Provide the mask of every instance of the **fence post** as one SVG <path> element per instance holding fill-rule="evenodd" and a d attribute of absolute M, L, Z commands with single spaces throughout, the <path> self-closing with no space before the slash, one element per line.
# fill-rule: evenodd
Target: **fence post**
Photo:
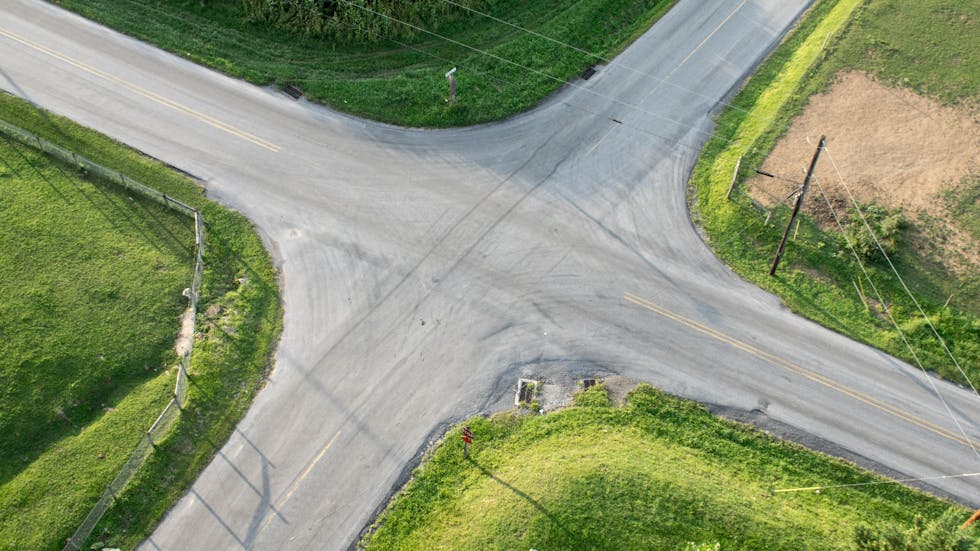
<path fill-rule="evenodd" d="M 729 199 L 732 192 L 736 183 L 738 173 L 742 159 L 742 155 L 738 159 L 734 169 L 730 185 L 726 194 L 726 200 Z"/>

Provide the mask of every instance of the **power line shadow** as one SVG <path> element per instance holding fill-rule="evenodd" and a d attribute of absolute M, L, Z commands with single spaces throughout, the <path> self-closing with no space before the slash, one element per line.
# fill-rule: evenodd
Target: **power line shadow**
<path fill-rule="evenodd" d="M 523 491 L 517 488 L 511 484 L 499 478 L 485 467 L 477 462 L 474 458 L 468 456 L 467 461 L 477 468 L 486 476 L 500 485 L 522 498 L 546 517 L 566 535 L 570 541 L 581 541 L 578 534 L 567 526 L 553 513 L 546 508 L 538 501 Z"/>

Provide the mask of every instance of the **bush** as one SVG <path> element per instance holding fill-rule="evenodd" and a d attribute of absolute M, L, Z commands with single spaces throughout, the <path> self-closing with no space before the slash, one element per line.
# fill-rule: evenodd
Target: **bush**
<path fill-rule="evenodd" d="M 270 0 L 243 0 L 247 20 L 268 24 L 277 28 L 353 42 L 376 42 L 386 37 L 397 38 L 410 38 L 419 32 L 403 22 L 433 31 L 437 30 L 440 25 L 459 20 L 470 13 L 441 0 Z M 494 0 L 455 0 L 455 2 L 473 9 L 481 9 Z"/>
<path fill-rule="evenodd" d="M 882 262 L 886 259 L 881 250 L 890 257 L 895 253 L 901 243 L 902 231 L 907 225 L 907 221 L 900 211 L 890 212 L 884 207 L 873 203 L 859 205 L 864 216 L 863 220 L 857 209 L 851 209 L 843 222 L 844 232 L 840 244 L 842 251 L 845 255 L 851 254 L 846 242 L 849 241 L 854 250 L 861 259 L 872 262 Z M 874 235 L 867 230 L 869 225 Z M 874 242 L 877 235 L 878 243 Z M 868 221 L 866 226 L 864 220 Z"/>
<path fill-rule="evenodd" d="M 593 386 L 575 395 L 574 400 L 576 406 L 581 407 L 608 407 L 611 405 L 604 385 L 600 383 Z"/>
<path fill-rule="evenodd" d="M 980 549 L 980 542 L 975 535 L 975 530 L 958 530 L 959 525 L 962 521 L 959 510 L 951 508 L 935 521 L 927 524 L 920 517 L 916 518 L 912 527 L 904 531 L 894 526 L 887 526 L 883 528 L 873 528 L 866 526 L 860 526 L 855 530 L 854 545 L 855 551 L 964 551 Z"/>

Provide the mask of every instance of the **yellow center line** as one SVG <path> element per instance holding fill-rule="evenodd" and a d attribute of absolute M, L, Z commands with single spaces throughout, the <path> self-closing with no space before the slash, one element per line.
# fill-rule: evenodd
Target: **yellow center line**
<path fill-rule="evenodd" d="M 277 515 L 268 516 L 259 528 L 258 533 L 263 531 L 275 516 L 282 516 L 280 512 L 285 504 L 288 502 L 299 486 L 334 443 L 340 435 L 342 431 L 337 431 L 331 438 L 319 451 L 313 459 L 309 463 L 302 473 L 298 476 L 280 500 L 274 506 L 270 507 L 270 511 L 275 511 Z"/>
<path fill-rule="evenodd" d="M 976 442 L 968 439 L 961 435 L 856 390 L 850 388 L 823 375 L 797 365 L 789 361 L 736 339 L 728 335 L 670 311 L 651 302 L 630 293 L 624 293 L 624 299 L 679 323 L 746 352 L 777 366 L 782 367 L 812 381 L 853 398 L 875 408 L 940 436 L 975 449 Z"/>
<path fill-rule="evenodd" d="M 676 66 L 662 79 L 658 82 L 656 86 L 648 92 L 640 103 L 644 103 L 649 97 L 673 76 L 673 74 L 686 64 L 692 57 L 704 47 L 706 43 L 722 29 L 742 8 L 747 2 L 747 0 L 742 0 L 728 16 L 707 36 Z"/>
<path fill-rule="evenodd" d="M 283 497 L 277 504 L 276 508 L 281 509 L 289 500 L 298 488 L 300 484 L 308 475 L 311 471 L 322 458 L 323 456 L 334 443 L 341 433 L 339 430 L 321 449 L 314 459 L 310 462 L 306 468 L 297 478 Z"/>
<path fill-rule="evenodd" d="M 736 15 L 747 2 L 747 0 L 742 0 L 730 14 L 706 37 L 702 41 L 695 49 L 691 51 L 677 67 L 675 67 L 671 74 L 685 64 L 696 53 L 716 34 Z"/>
<path fill-rule="evenodd" d="M 31 48 L 51 56 L 86 72 L 122 86 L 140 95 L 165 106 L 188 115 L 211 126 L 262 147 L 274 152 L 282 150 L 279 146 L 210 116 L 194 110 L 179 103 L 108 73 L 88 65 L 78 60 L 47 47 L 29 40 L 6 30 L 0 28 L 0 36 L 4 36 Z"/>

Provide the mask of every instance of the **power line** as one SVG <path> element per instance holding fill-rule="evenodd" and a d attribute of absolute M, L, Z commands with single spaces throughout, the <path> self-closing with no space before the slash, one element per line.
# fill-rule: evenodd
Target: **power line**
<path fill-rule="evenodd" d="M 969 477 L 980 476 L 980 473 L 964 473 L 966 474 L 935 476 L 931 477 L 913 478 L 868 482 L 804 487 L 780 489 L 771 490 L 775 493 L 780 493 L 821 490 L 826 489 L 856 487 L 876 485 L 927 481 Z"/>
<path fill-rule="evenodd" d="M 701 130 L 693 125 L 678 121 L 621 100 L 615 97 L 601 93 L 571 81 L 560 78 L 535 68 L 524 65 L 493 53 L 426 29 L 416 25 L 347 0 L 338 0 L 345 4 L 416 30 L 504 63 L 568 86 L 627 108 L 677 125 L 681 128 L 690 130 L 710 138 L 714 136 L 730 144 L 735 140 L 724 138 L 715 131 Z"/>
<path fill-rule="evenodd" d="M 676 124 L 680 127 L 695 131 L 710 138 L 714 136 L 728 143 L 734 142 L 733 139 L 724 138 L 715 131 L 707 131 L 701 130 L 693 126 L 647 110 L 614 97 L 609 96 L 595 91 L 575 83 L 563 79 L 534 68 L 524 65 L 482 49 L 459 41 L 444 35 L 423 28 L 417 25 L 410 23 L 361 5 L 354 3 L 349 0 L 339 0 L 345 4 L 405 26 L 480 54 L 526 71 L 560 83 L 610 101 L 630 109 Z M 494 17 L 488 14 L 484 14 L 463 6 L 459 6 L 490 18 L 501 22 L 524 31 L 531 34 L 566 46 L 586 54 L 597 58 L 604 59 L 597 55 L 538 33 L 509 23 Z M 959 429 L 970 445 L 976 455 L 980 458 L 980 454 L 966 435 L 965 432 L 939 392 L 930 378 L 930 383 L 937 394 L 946 407 L 947 411 Z M 925 370 L 914 351 L 895 320 L 891 315 L 890 311 L 885 307 L 887 313 L 892 323 L 896 328 L 919 367 L 924 373 Z M 885 304 L 878 291 L 868 275 L 853 246 L 845 234 L 845 239 L 848 243 L 848 245 L 854 255 L 883 306 Z M 821 191 L 831 210 L 838 225 L 843 233 L 843 228 L 837 216 L 835 211 L 821 188 Z M 660 138 L 665 138 L 642 129 L 634 127 L 634 129 L 647 133 Z M 619 64 L 640 74 L 651 76 L 641 71 Z M 684 89 L 683 87 L 677 86 L 679 88 L 703 97 L 704 95 Z M 443 0 L 456 5 L 457 4 L 448 0 Z M 954 361 L 959 369 L 959 366 L 954 357 Z M 660 79 L 661 84 L 667 81 Z M 972 382 L 970 382 L 971 388 L 973 388 Z M 973 392 L 977 394 L 975 387 Z M 565 104 L 571 106 L 566 102 Z M 931 322 L 928 323 L 932 326 Z"/>
<path fill-rule="evenodd" d="M 458 67 L 468 67 L 469 65 L 439 55 L 386 36 L 385 39 L 399 45 L 413 50 L 419 53 Z M 655 138 L 661 139 L 669 142 L 671 138 L 632 124 L 627 121 L 617 121 L 619 125 Z M 579 110 L 597 118 L 608 119 L 610 117 L 579 105 L 570 103 L 562 100 L 561 104 L 573 109 Z M 473 69 L 500 83 L 516 84 L 514 81 L 494 75 L 490 71 L 478 69 Z M 700 149 L 688 145 L 675 142 L 673 146 L 685 148 L 693 152 L 698 153 Z M 719 135 L 714 134 L 718 139 L 726 140 Z M 727 140 L 729 143 L 733 140 Z M 780 160 L 778 157 L 773 157 Z"/>
<path fill-rule="evenodd" d="M 688 94 L 694 95 L 712 101 L 717 99 L 670 81 L 669 77 L 661 78 L 651 73 L 633 67 L 619 61 L 554 38 L 497 17 L 493 15 L 458 3 L 452 0 L 442 0 L 446 3 L 521 31 L 536 37 L 570 49 L 605 63 L 609 66 L 622 68 L 639 75 L 650 78 L 658 82 L 658 86 L 664 84 L 671 86 Z M 733 105 L 731 101 L 721 105 L 750 115 L 750 110 Z M 779 123 L 778 119 L 754 116 L 754 118 L 770 123 Z M 725 22 L 738 12 L 746 2 L 743 0 L 739 5 L 725 21 Z M 790 125 L 783 123 L 778 124 L 782 129 L 786 129 Z M 648 98 L 656 89 L 655 88 L 647 94 Z"/>
<path fill-rule="evenodd" d="M 484 74 L 489 78 L 499 83 L 504 83 L 513 84 L 513 82 L 493 74 L 487 70 L 475 69 L 466 64 L 456 61 L 425 50 L 425 49 L 402 42 L 387 35 L 385 39 L 402 47 L 410 49 L 419 53 L 433 58 L 454 66 L 470 68 L 480 73 Z"/>
<path fill-rule="evenodd" d="M 451 65 L 462 67 L 470 66 L 458 61 L 435 54 L 423 49 L 387 36 L 385 39 L 400 46 L 411 49 L 419 53 L 447 63 Z M 619 125 L 652 137 L 670 142 L 671 138 L 632 124 L 627 121 L 617 121 Z M 608 119 L 606 115 L 576 104 L 562 100 L 561 104 L 573 109 L 586 113 L 597 118 Z M 501 83 L 515 84 L 514 81 L 497 76 L 486 70 L 476 69 L 470 68 L 484 74 L 489 78 Z M 797 193 L 798 189 L 784 198 L 777 197 L 764 188 L 758 188 L 777 204 L 782 203 Z M 695 153 L 700 153 L 701 149 L 674 141 L 671 146 L 684 148 Z M 737 140 L 724 138 L 716 131 L 710 133 L 709 137 L 713 136 L 728 143 L 732 143 Z M 775 175 L 770 177 L 800 185 L 798 181 Z M 769 158 L 785 161 L 787 160 L 776 156 L 769 156 Z M 744 228 L 738 233 L 739 237 L 745 232 Z M 752 198 L 740 190 L 743 195 Z M 689 124 L 686 128 L 693 128 Z M 801 168 L 806 168 L 801 163 Z M 729 243 L 730 239 L 723 243 Z"/>
<path fill-rule="evenodd" d="M 414 50 L 421 54 L 426 55 L 455 66 L 463 67 L 467 67 L 468 65 L 427 51 L 424 49 L 413 46 L 388 37 L 385 39 L 404 47 Z M 654 132 L 633 124 L 627 121 L 617 121 L 619 125 L 652 137 L 664 140 L 669 142 L 671 138 Z M 573 109 L 586 113 L 596 118 L 609 119 L 606 115 L 576 104 L 562 101 L 561 104 Z M 499 83 L 514 84 L 514 81 L 494 75 L 486 70 L 474 69 Z M 682 143 L 674 142 L 671 146 L 684 148 L 695 153 L 700 152 L 700 148 L 693 147 Z M 727 140 L 719 135 L 712 133 L 717 137 L 730 143 L 734 140 Z M 773 195 L 766 190 L 762 190 L 771 197 Z M 783 160 L 777 157 L 772 157 L 776 159 Z"/>
<path fill-rule="evenodd" d="M 875 233 L 872 229 L 860 206 L 849 189 L 828 147 L 827 153 L 841 185 L 851 200 L 865 227 L 873 239 L 878 249 L 882 254 L 904 290 L 915 305 L 921 315 L 943 348 L 978 399 L 980 399 L 980 394 L 951 351 L 911 291 L 884 249 Z"/>
<path fill-rule="evenodd" d="M 494 59 L 586 92 L 648 115 L 676 124 L 681 127 L 690 129 L 709 137 L 715 136 L 729 143 L 733 141 L 722 137 L 715 131 L 705 131 L 612 97 L 514 61 L 443 35 L 347 0 L 339 0 L 346 4 L 435 37 Z M 598 59 L 607 60 L 601 56 L 575 46 L 508 22 L 491 15 L 459 4 L 450 0 L 442 0 L 448 3 L 515 28 L 527 33 L 572 49 Z M 946 344 L 905 283 L 886 254 L 886 259 L 901 283 L 946 351 L 977 397 L 980 398 L 980 394 L 953 355 Z M 872 231 L 859 207 L 858 212 L 880 250 L 884 253 L 879 241 Z M 847 189 L 839 170 L 828 149 L 828 154 L 843 185 Z M 618 65 L 643 75 L 653 76 L 623 64 Z M 707 97 L 679 86 L 683 90 L 703 97 Z M 856 202 L 848 189 L 848 194 L 857 207 Z M 668 83 L 666 79 L 657 79 L 662 83 Z"/>
<path fill-rule="evenodd" d="M 980 453 L 966 433 L 951 408 L 926 370 L 900 327 L 870 276 L 864 264 L 846 233 L 834 207 L 820 184 L 819 178 L 815 178 L 815 183 L 826 203 L 839 230 L 862 272 L 870 285 L 889 320 L 895 328 L 919 369 L 924 375 L 929 384 L 957 428 L 979 460 Z"/>
<path fill-rule="evenodd" d="M 867 279 L 886 314 L 919 368 L 926 377 L 933 391 L 944 406 L 948 414 L 976 455 L 980 459 L 980 455 L 936 385 L 929 376 L 915 351 L 898 324 L 867 271 L 848 236 L 844 231 L 843 225 L 838 217 L 835 209 L 820 184 L 818 179 L 814 178 L 820 192 L 827 204 L 833 218 L 866 279 Z M 826 147 L 823 136 L 814 157 L 814 163 L 821 149 Z M 787 228 L 787 235 L 792 223 L 792 218 Z M 810 172 L 813 168 L 813 163 L 811 163 Z M 807 180 L 811 176 L 808 172 Z"/>
<path fill-rule="evenodd" d="M 809 166 L 802 186 L 797 197 L 786 229 L 779 244 L 769 272 L 769 276 L 774 276 L 783 253 L 784 248 L 793 224 L 799 213 L 821 152 L 825 146 L 826 137 L 822 135 L 819 144 L 813 156 Z"/>

